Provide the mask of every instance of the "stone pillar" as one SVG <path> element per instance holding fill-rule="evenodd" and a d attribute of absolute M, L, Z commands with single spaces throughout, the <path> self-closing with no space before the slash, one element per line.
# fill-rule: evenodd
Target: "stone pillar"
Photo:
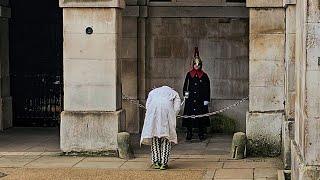
<path fill-rule="evenodd" d="M 247 5 L 250 9 L 250 24 L 249 37 L 250 41 L 249 50 L 249 111 L 247 114 L 246 125 L 246 131 L 248 139 L 248 155 L 278 156 L 281 151 L 281 129 L 284 118 L 284 77 L 285 73 L 284 69 L 285 35 L 285 12 L 282 0 L 272 0 L 268 1 L 262 0 L 248 0 Z"/>
<path fill-rule="evenodd" d="M 319 0 L 298 0 L 296 6 L 296 57 L 296 89 L 295 112 L 295 136 L 291 146 L 292 156 L 292 180 L 298 179 L 300 180 L 311 179 L 320 179 L 320 102 L 320 95 L 319 91 L 320 87 L 320 10 L 320 4 Z"/>
<path fill-rule="evenodd" d="M 120 47 L 121 37 L 122 32 L 121 28 L 122 20 L 121 9 L 124 8 L 124 2 L 119 0 L 80 1 L 60 0 L 60 6 L 64 8 L 63 13 L 64 56 L 63 60 L 64 68 L 64 110 L 61 115 L 61 144 L 60 144 L 62 152 L 101 151 L 113 151 L 117 149 L 117 134 L 123 127 L 122 123 L 125 117 L 122 107 L 121 72 Z"/>
<path fill-rule="evenodd" d="M 9 62 L 9 19 L 11 16 L 11 9 L 7 6 L 9 6 L 9 1 L 7 0 L 0 0 L 0 78 L 1 82 L 0 87 L 0 91 L 1 95 L 0 100 L 0 131 L 1 131 L 10 127 L 12 127 L 12 98 L 10 94 L 10 85 Z"/>
<path fill-rule="evenodd" d="M 123 94 L 136 102 L 138 101 L 138 40 L 138 28 L 139 6 L 137 6 L 137 2 L 126 0 L 126 6 L 125 13 L 123 14 L 122 46 L 121 50 L 122 68 L 122 84 Z M 140 124 L 139 119 L 139 108 L 136 104 L 131 102 L 128 100 L 123 100 L 123 107 L 126 112 L 126 131 L 130 133 L 139 133 L 139 128 Z"/>
<path fill-rule="evenodd" d="M 148 15 L 147 11 L 148 9 L 145 0 L 139 0 L 138 2 L 140 6 L 139 9 L 140 12 L 138 20 L 138 94 L 139 102 L 143 104 L 147 103 L 146 102 L 147 95 L 146 88 L 146 54 L 147 50 L 146 35 L 146 19 Z M 139 111 L 140 124 L 139 131 L 141 132 L 143 126 L 145 113 L 145 110 L 140 108 Z"/>
<path fill-rule="evenodd" d="M 291 163 L 291 141 L 294 136 L 294 124 L 295 90 L 296 81 L 295 76 L 295 51 L 296 21 L 295 23 L 296 17 L 296 11 L 295 7 L 296 1 L 294 0 L 284 0 L 284 5 L 286 13 L 286 23 L 285 58 L 285 120 L 282 126 L 282 154 L 284 165 L 286 169 L 290 169 Z"/>

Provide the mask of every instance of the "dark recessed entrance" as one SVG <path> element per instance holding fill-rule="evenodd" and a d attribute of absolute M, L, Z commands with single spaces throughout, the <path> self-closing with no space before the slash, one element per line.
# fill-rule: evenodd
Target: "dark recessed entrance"
<path fill-rule="evenodd" d="M 10 23 L 10 63 L 11 85 L 11 92 L 13 99 L 13 126 L 57 126 L 60 118 L 60 113 L 62 110 L 63 79 L 62 78 L 63 69 L 62 58 L 63 58 L 62 51 L 63 44 L 62 29 L 62 11 L 59 7 L 59 1 L 55 0 L 35 0 L 31 1 L 19 0 L 11 0 L 10 5 L 12 12 Z"/>

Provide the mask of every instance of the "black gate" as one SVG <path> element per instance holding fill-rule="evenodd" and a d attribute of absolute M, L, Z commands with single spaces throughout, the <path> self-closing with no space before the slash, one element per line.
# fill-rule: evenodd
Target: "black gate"
<path fill-rule="evenodd" d="M 14 102 L 13 100 L 14 114 L 14 126 L 58 126 L 60 118 L 60 114 L 62 109 L 62 91 L 62 84 L 63 80 L 61 76 L 57 75 L 47 74 L 17 74 L 12 77 L 13 86 Z"/>
<path fill-rule="evenodd" d="M 59 6 L 59 0 L 35 0 L 31 1 L 21 0 L 10 0 L 11 13 L 10 26 L 10 70 L 11 94 L 13 101 L 13 126 L 56 126 L 59 124 L 60 114 L 63 108 L 62 104 L 63 94 L 63 79 L 62 75 L 63 69 L 62 53 L 63 39 L 62 34 L 63 30 L 62 25 L 62 10 Z"/>

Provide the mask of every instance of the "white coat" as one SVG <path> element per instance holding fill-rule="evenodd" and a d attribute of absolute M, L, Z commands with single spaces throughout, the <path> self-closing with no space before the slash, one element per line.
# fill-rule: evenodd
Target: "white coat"
<path fill-rule="evenodd" d="M 149 93 L 146 104 L 146 113 L 143 127 L 141 137 L 140 144 L 150 145 L 153 137 L 159 137 L 159 138 L 163 137 L 167 138 L 171 142 L 177 144 L 176 121 L 176 117 L 180 110 L 181 100 L 178 93 L 171 88 L 167 86 L 163 86 L 158 88 L 154 89 Z"/>

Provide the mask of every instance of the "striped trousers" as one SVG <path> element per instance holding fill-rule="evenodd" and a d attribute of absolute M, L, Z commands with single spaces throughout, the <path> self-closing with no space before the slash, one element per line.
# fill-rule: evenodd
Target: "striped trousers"
<path fill-rule="evenodd" d="M 163 165 L 167 165 L 168 161 L 169 161 L 169 157 L 171 148 L 171 143 L 167 138 L 161 137 L 163 138 L 153 137 L 152 141 L 151 150 L 152 163 L 155 164 L 155 163 L 159 163 Z"/>

